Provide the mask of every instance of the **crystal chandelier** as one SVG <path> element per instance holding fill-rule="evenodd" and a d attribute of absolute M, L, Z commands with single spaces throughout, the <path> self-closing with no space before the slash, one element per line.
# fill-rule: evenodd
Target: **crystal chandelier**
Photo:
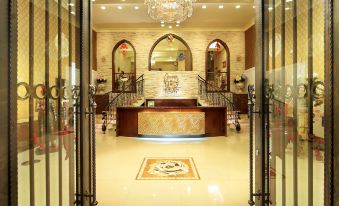
<path fill-rule="evenodd" d="M 163 23 L 178 23 L 183 21 L 192 16 L 193 12 L 193 3 L 197 0 L 145 0 L 145 3 L 148 7 L 148 13 L 152 19 L 156 20 Z"/>

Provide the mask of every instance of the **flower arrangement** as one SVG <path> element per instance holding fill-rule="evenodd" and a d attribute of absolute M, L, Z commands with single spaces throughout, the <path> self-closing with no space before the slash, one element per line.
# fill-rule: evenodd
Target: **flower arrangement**
<path fill-rule="evenodd" d="M 103 78 L 100 78 L 96 79 L 97 84 L 100 84 L 108 82 L 106 81 L 108 80 Z"/>
<path fill-rule="evenodd" d="M 241 75 L 236 75 L 235 79 L 234 80 L 235 85 L 236 84 L 240 83 L 244 83 L 247 79 L 247 76 L 243 74 Z"/>

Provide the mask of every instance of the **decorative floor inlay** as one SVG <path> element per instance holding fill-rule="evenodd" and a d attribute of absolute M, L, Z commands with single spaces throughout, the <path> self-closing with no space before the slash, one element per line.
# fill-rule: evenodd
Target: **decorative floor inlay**
<path fill-rule="evenodd" d="M 183 158 L 145 158 L 138 173 L 137 178 L 139 180 L 199 180 L 200 178 L 194 163 L 193 158 L 189 157 Z"/>

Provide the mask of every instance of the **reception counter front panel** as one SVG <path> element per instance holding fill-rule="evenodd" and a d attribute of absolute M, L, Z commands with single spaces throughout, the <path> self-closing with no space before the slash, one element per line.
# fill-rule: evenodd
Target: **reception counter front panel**
<path fill-rule="evenodd" d="M 205 112 L 138 112 L 138 134 L 143 135 L 205 135 Z"/>
<path fill-rule="evenodd" d="M 142 107 L 119 107 L 117 110 L 117 129 L 116 127 L 117 136 L 135 137 L 143 135 L 191 135 L 214 136 L 226 136 L 226 107 L 156 107 L 152 108 Z"/>

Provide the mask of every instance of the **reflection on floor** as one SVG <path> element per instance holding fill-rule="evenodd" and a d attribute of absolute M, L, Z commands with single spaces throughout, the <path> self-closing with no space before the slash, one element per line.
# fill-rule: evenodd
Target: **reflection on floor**
<path fill-rule="evenodd" d="M 100 205 L 107 206 L 117 205 L 118 206 L 151 206 L 155 205 L 170 206 L 204 206 L 217 205 L 242 206 L 247 205 L 248 195 L 248 134 L 245 127 L 239 135 L 233 130 L 230 131 L 228 137 L 221 137 L 190 139 L 143 139 L 120 137 L 114 137 L 112 133 L 104 135 L 98 132 L 97 143 L 97 195 Z M 200 180 L 136 180 L 136 176 L 143 160 L 148 157 L 162 157 L 166 158 L 187 157 L 192 157 L 200 176 Z"/>

